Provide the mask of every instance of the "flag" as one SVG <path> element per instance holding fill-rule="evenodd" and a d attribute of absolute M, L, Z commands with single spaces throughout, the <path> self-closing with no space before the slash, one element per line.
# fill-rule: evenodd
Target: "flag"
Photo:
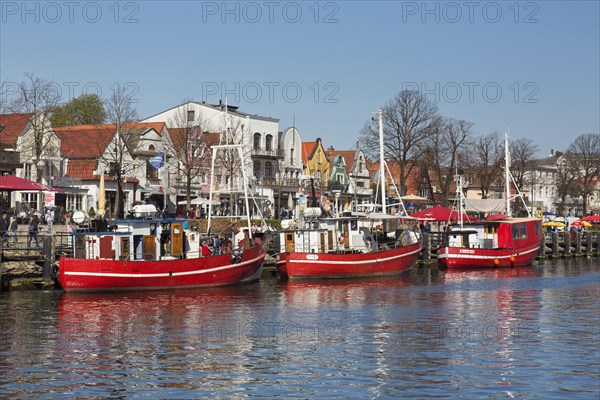
<path fill-rule="evenodd" d="M 154 168 L 159 169 L 163 167 L 164 166 L 165 158 L 165 154 L 166 153 L 162 152 L 150 158 L 149 162 Z"/>

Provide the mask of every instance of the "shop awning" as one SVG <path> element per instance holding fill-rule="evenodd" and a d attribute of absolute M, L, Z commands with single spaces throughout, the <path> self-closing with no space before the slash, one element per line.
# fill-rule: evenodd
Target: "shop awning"
<path fill-rule="evenodd" d="M 63 192 L 60 189 L 14 176 L 15 175 L 4 175 L 0 177 L 0 191 L 44 191 Z"/>

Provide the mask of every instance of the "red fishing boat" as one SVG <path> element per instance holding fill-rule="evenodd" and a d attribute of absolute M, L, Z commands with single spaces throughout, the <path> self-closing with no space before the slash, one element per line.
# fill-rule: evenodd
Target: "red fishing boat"
<path fill-rule="evenodd" d="M 361 214 L 348 212 L 341 216 L 321 219 L 321 209 L 314 206 L 303 210 L 304 218 L 281 225 L 283 229 L 279 236 L 280 256 L 276 266 L 281 277 L 292 279 L 299 278 L 343 278 L 397 275 L 411 268 L 416 262 L 422 251 L 421 234 L 414 219 L 406 217 L 406 211 L 400 201 L 405 216 L 395 216 L 386 214 L 385 178 L 384 174 L 382 112 L 378 111 L 380 146 L 381 207 L 383 211 L 379 213 Z"/>
<path fill-rule="evenodd" d="M 282 277 L 293 278 L 341 278 L 396 275 L 410 269 L 416 262 L 422 251 L 422 244 L 419 232 L 397 229 L 391 236 L 382 231 L 380 235 L 373 235 L 369 229 L 358 225 L 363 222 L 362 218 L 350 216 L 337 218 L 325 218 L 312 222 L 313 228 L 288 230 L 280 232 L 280 257 L 277 265 L 278 271 Z"/>
<path fill-rule="evenodd" d="M 542 242 L 541 220 L 526 218 L 508 218 L 504 220 L 492 221 L 484 221 L 474 224 L 464 225 L 461 230 L 452 226 L 447 234 L 448 245 L 438 250 L 438 260 L 441 267 L 450 268 L 506 267 L 530 265 L 535 260 Z"/>
<path fill-rule="evenodd" d="M 510 218 L 510 180 L 508 138 L 505 137 L 505 194 L 503 215 L 492 215 L 485 220 L 475 223 L 463 224 L 462 211 L 462 206 L 465 201 L 462 190 L 463 184 L 463 177 L 457 174 L 457 198 L 459 205 L 459 223 L 448 227 L 445 237 L 447 245 L 438 249 L 438 260 L 442 268 L 474 268 L 524 266 L 532 264 L 542 244 L 543 237 L 540 219 L 533 218 L 525 204 L 529 217 L 523 218 Z M 520 193 L 515 197 L 521 197 Z"/>
<path fill-rule="evenodd" d="M 140 205 L 137 211 L 134 206 L 133 215 L 139 218 L 115 221 L 111 230 L 95 228 L 95 232 L 85 231 L 74 233 L 71 245 L 73 257 L 61 257 L 58 276 L 60 284 L 65 291 L 81 290 L 165 289 L 228 285 L 259 280 L 265 256 L 265 241 L 253 240 L 249 217 L 247 216 L 248 228 L 239 232 L 232 240 L 232 246 L 217 245 L 210 233 L 211 226 L 212 202 L 210 202 L 207 234 L 202 235 L 189 229 L 187 221 L 175 219 L 152 219 L 156 214 L 156 209 L 149 205 Z M 218 150 L 237 150 L 244 165 L 241 145 L 213 145 L 213 164 L 210 175 L 214 177 L 214 160 Z M 242 168 L 244 191 L 248 211 L 247 182 L 244 169 Z M 212 252 L 207 248 L 211 243 L 216 245 Z M 212 183 L 209 198 L 213 198 Z M 147 212 L 146 207 L 154 208 Z"/>
<path fill-rule="evenodd" d="M 173 219 L 152 220 L 128 220 L 116 221 L 114 230 L 105 232 L 74 232 L 72 245 L 73 257 L 60 257 L 58 281 L 65 291 L 82 290 L 165 289 L 193 287 L 229 285 L 256 280 L 260 277 L 265 256 L 264 243 L 242 247 L 214 255 L 202 256 L 202 245 L 212 239 L 185 228 L 186 221 Z"/>

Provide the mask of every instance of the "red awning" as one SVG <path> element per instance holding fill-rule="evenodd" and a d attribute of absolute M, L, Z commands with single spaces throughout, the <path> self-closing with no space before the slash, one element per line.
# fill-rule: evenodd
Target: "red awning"
<path fill-rule="evenodd" d="M 61 192 L 61 190 L 50 186 L 35 182 L 25 179 L 17 177 L 13 175 L 2 175 L 0 178 L 0 191 L 48 191 Z"/>
<path fill-rule="evenodd" d="M 411 214 L 411 217 L 426 221 L 436 221 L 440 222 L 449 221 L 457 221 L 459 217 L 459 213 L 458 212 L 445 207 L 439 206 L 434 207 Z M 477 218 L 473 217 L 463 214 L 463 220 L 469 222 L 477 222 Z"/>
<path fill-rule="evenodd" d="M 581 221 L 585 221 L 589 222 L 596 223 L 600 222 L 600 215 L 591 215 L 580 219 Z"/>

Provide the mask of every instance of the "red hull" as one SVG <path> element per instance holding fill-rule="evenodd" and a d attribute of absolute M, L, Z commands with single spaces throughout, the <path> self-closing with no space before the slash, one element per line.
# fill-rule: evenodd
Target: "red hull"
<path fill-rule="evenodd" d="M 227 285 L 257 280 L 260 276 L 265 256 L 265 248 L 261 245 L 245 250 L 242 259 L 239 263 L 232 264 L 230 260 L 230 254 L 202 258 L 154 261 L 133 261 L 99 260 L 72 258 L 61 258 L 59 272 L 59 283 L 65 291 L 86 290 L 118 290 L 141 289 L 167 289 L 178 288 Z"/>
<path fill-rule="evenodd" d="M 409 246 L 394 249 L 368 253 L 312 253 L 296 252 L 280 254 L 280 259 L 277 265 L 280 275 L 291 279 L 298 278 L 342 278 L 397 275 L 411 268 L 416 262 L 421 252 L 422 246 L 420 242 Z"/>
<path fill-rule="evenodd" d="M 540 247 L 539 243 L 516 249 L 489 249 L 473 248 L 451 247 L 446 247 L 438 249 L 438 259 L 440 266 L 450 269 L 475 268 L 503 267 L 522 266 L 531 265 L 535 259 Z"/>

